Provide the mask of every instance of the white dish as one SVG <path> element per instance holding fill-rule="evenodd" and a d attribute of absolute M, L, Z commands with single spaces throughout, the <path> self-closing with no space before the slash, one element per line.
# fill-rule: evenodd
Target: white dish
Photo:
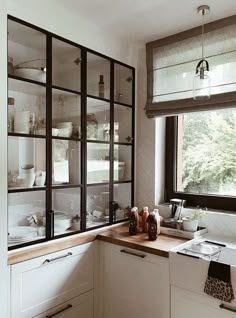
<path fill-rule="evenodd" d="M 10 227 L 8 232 L 9 232 L 8 240 L 23 240 L 27 238 L 37 237 L 37 228 L 34 228 L 30 226 L 13 226 L 15 227 Z"/>

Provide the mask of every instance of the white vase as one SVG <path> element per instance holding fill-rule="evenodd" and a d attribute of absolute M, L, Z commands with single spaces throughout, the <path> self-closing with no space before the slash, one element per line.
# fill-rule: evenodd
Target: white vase
<path fill-rule="evenodd" d="M 182 218 L 183 222 L 183 227 L 184 231 L 188 231 L 193 232 L 197 231 L 199 221 L 197 220 L 191 220 L 191 219 L 187 217 L 183 217 L 185 218 Z"/>
<path fill-rule="evenodd" d="M 35 173 L 30 173 L 32 174 L 25 174 L 23 177 L 23 185 L 26 187 L 32 187 L 35 181 Z"/>

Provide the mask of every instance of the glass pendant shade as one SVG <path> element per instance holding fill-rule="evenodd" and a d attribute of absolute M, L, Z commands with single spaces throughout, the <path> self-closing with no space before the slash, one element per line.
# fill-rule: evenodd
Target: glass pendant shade
<path fill-rule="evenodd" d="M 201 100 L 210 99 L 211 95 L 211 82 L 209 74 L 209 65 L 207 61 L 205 60 L 201 60 L 198 64 L 196 68 L 196 75 L 194 76 L 193 85 L 193 99 L 197 100 Z"/>
<path fill-rule="evenodd" d="M 211 82 L 210 77 L 208 74 L 204 73 L 204 76 L 201 78 L 200 74 L 195 75 L 193 82 L 193 99 L 198 100 L 210 99 L 211 95 Z"/>

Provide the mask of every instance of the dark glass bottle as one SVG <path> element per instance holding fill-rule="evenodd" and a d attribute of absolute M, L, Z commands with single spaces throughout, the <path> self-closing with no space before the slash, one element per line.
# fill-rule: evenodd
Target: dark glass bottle
<path fill-rule="evenodd" d="M 104 82 L 103 75 L 100 75 L 99 88 L 99 97 L 104 98 Z"/>
<path fill-rule="evenodd" d="M 151 211 L 147 219 L 148 225 L 148 232 L 149 240 L 152 241 L 156 240 L 157 238 L 157 221 L 156 216 L 154 211 Z"/>
<path fill-rule="evenodd" d="M 131 209 L 131 211 L 129 221 L 129 234 L 132 235 L 136 235 L 137 233 L 138 228 L 139 224 L 139 219 L 138 208 L 135 207 Z"/>

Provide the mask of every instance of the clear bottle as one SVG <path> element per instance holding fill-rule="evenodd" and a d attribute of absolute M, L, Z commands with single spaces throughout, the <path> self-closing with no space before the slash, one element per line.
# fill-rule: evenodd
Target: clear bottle
<path fill-rule="evenodd" d="M 157 234 L 159 235 L 161 232 L 160 226 L 162 225 L 160 225 L 161 221 L 161 218 L 159 214 L 159 210 L 157 209 L 152 210 L 156 213 L 155 214 L 157 222 Z"/>
<path fill-rule="evenodd" d="M 104 80 L 103 75 L 100 75 L 99 86 L 99 97 L 104 98 Z"/>
<path fill-rule="evenodd" d="M 142 222 L 143 232 L 146 233 L 148 232 L 148 225 L 147 221 L 149 214 L 148 207 L 143 207 L 142 216 Z"/>

